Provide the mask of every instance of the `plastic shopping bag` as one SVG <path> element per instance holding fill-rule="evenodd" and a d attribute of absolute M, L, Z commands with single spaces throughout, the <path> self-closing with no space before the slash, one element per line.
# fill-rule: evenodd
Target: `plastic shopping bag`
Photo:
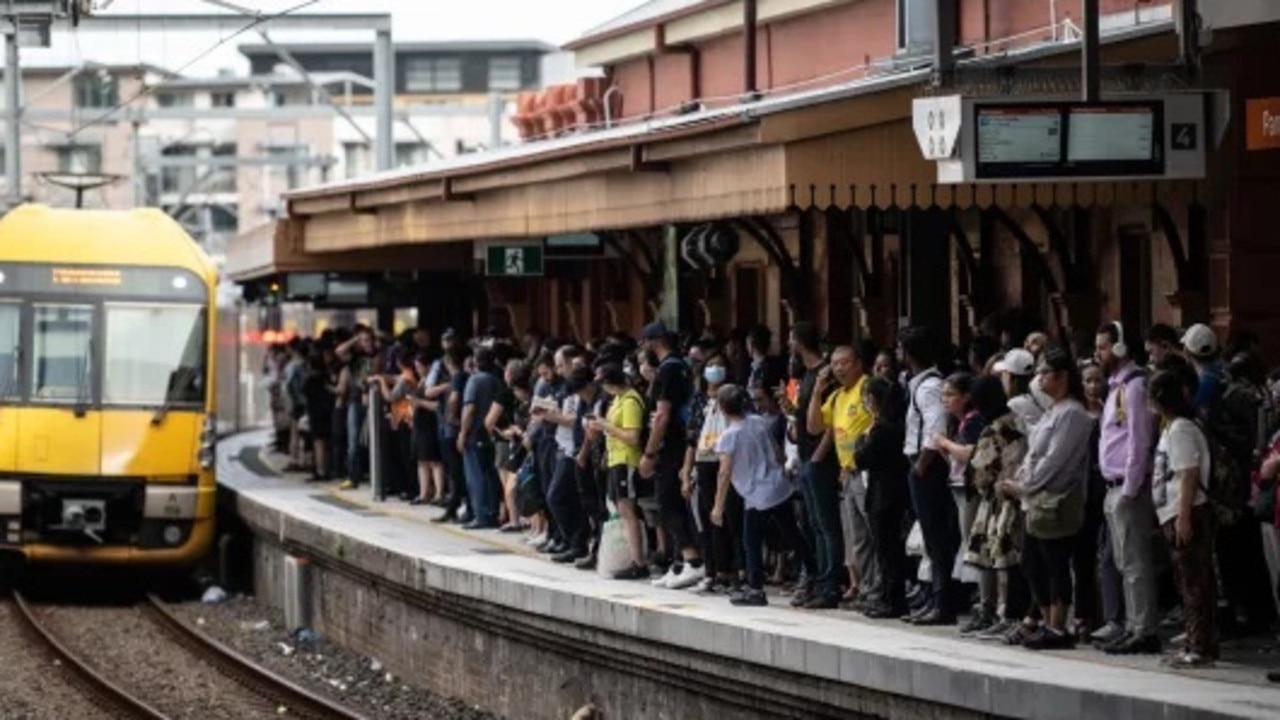
<path fill-rule="evenodd" d="M 603 524 L 597 558 L 597 570 L 600 575 L 607 578 L 611 578 L 616 574 L 628 568 L 631 564 L 632 556 L 623 521 L 614 508 L 610 507 L 609 519 Z"/>

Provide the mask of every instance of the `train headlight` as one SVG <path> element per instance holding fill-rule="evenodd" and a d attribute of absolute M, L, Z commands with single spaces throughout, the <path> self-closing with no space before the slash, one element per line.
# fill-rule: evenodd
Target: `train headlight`
<path fill-rule="evenodd" d="M 197 458 L 202 469 L 212 469 L 216 463 L 216 454 L 217 432 L 216 417 L 211 414 L 205 416 L 200 435 L 200 445 Z"/>
<path fill-rule="evenodd" d="M 162 534 L 163 539 L 165 543 L 171 546 L 176 546 L 181 543 L 184 534 L 182 528 L 176 525 L 170 524 L 165 527 Z"/>

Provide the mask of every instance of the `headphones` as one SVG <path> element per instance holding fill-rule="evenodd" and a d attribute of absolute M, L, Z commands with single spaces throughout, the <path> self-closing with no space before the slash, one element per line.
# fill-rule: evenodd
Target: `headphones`
<path fill-rule="evenodd" d="M 1112 347 L 1112 352 L 1114 356 L 1120 359 L 1125 359 L 1128 355 L 1128 349 L 1125 340 L 1125 335 L 1122 323 L 1118 321 L 1113 321 L 1112 325 L 1116 328 L 1117 340 Z"/>

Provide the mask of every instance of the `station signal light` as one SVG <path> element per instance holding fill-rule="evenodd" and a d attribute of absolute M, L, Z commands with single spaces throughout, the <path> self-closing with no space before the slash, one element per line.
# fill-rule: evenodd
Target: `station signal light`
<path fill-rule="evenodd" d="M 281 294 L 281 286 L 279 282 L 273 281 L 267 286 L 267 292 L 263 298 L 263 303 L 268 306 L 275 307 L 280 304 Z"/>

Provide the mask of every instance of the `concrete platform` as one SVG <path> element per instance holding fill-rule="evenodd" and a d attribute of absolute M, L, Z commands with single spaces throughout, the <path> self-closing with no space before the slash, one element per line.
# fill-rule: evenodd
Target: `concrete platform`
<path fill-rule="evenodd" d="M 546 561 L 509 537 L 490 531 L 471 532 L 427 522 L 439 509 L 373 502 L 366 491 L 339 492 L 330 485 L 308 485 L 264 467 L 259 450 L 269 438 L 264 432 L 228 437 L 219 447 L 219 482 L 235 494 L 236 510 L 258 537 L 293 552 L 320 557 L 331 567 L 346 563 L 370 584 L 395 591 L 398 603 L 416 593 L 429 598 L 437 612 L 455 621 L 469 606 L 508 641 L 531 646 L 536 652 L 596 658 L 585 666 L 626 673 L 627 662 L 613 668 L 613 659 L 633 657 L 636 676 L 670 684 L 683 672 L 703 680 L 678 690 L 696 698 L 704 685 L 710 699 L 687 712 L 647 706 L 649 692 L 639 699 L 613 685 L 567 673 L 565 684 L 580 683 L 611 717 L 725 717 L 725 703 L 741 702 L 743 693 L 786 696 L 787 703 L 758 706 L 756 716 L 829 717 L 1011 717 L 1053 720 L 1073 718 L 1280 718 L 1280 688 L 1268 685 L 1258 668 L 1232 662 L 1187 674 L 1162 670 L 1156 657 L 1114 659 L 1089 649 L 1042 653 L 960 639 L 953 629 L 914 629 L 893 621 L 871 621 L 846 611 L 801 612 L 780 605 L 763 608 L 734 608 L 723 597 L 652 588 L 648 583 L 615 581 Z M 414 627 L 375 626 L 397 621 L 356 583 L 358 609 L 332 607 L 324 610 L 334 627 L 318 630 L 373 649 L 369 635 L 402 634 L 432 644 L 420 621 L 402 621 Z M 513 717 L 556 717 L 555 703 L 527 703 L 484 688 L 462 692 L 466 698 Z M 468 641 L 481 656 L 474 668 L 503 663 L 503 682 L 531 667 L 527 659 L 513 665 L 509 653 L 477 635 Z M 466 682 L 437 668 L 430 671 L 443 691 L 459 692 Z M 503 626 L 511 618 L 523 618 L 524 636 Z M 320 591 L 336 607 L 337 585 Z M 259 572 L 269 574 L 270 560 L 259 560 Z M 453 642 L 455 628 L 435 637 Z M 511 711 L 527 705 L 528 715 Z M 492 692 L 494 705 L 482 702 Z"/>

